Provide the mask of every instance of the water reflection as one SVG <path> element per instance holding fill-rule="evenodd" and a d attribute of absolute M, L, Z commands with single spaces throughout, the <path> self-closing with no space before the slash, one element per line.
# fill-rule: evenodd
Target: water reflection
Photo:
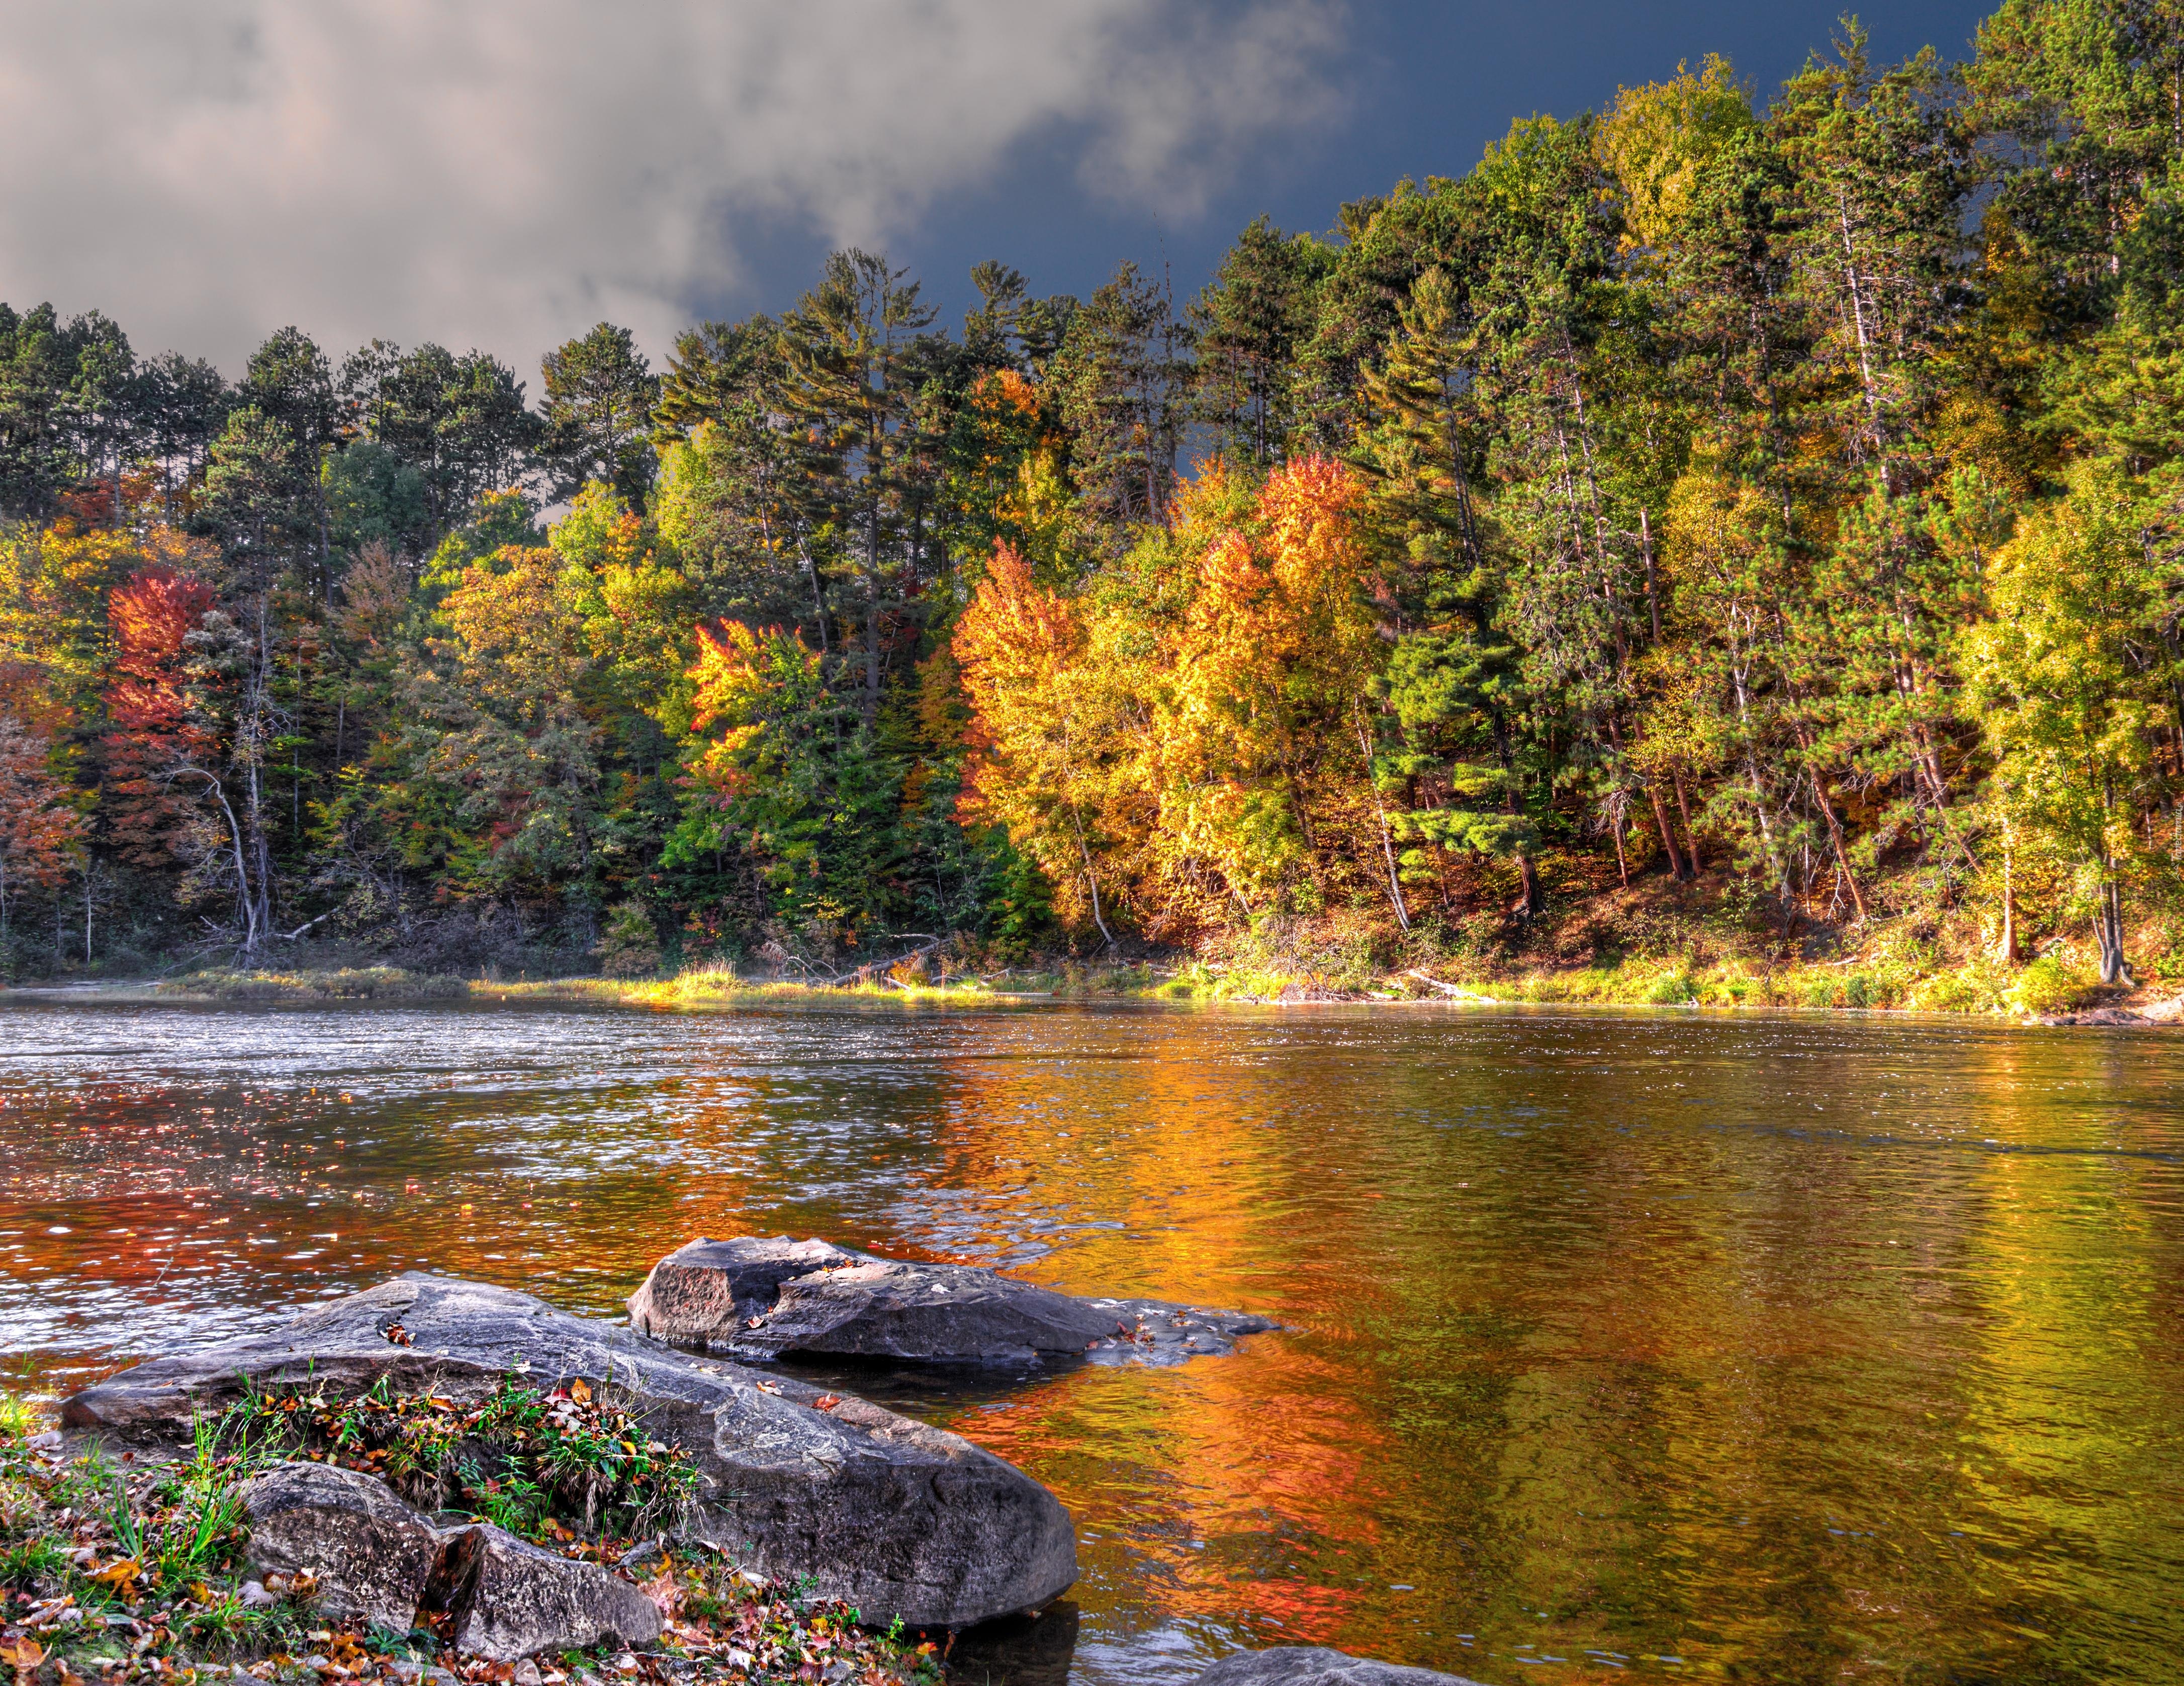
<path fill-rule="evenodd" d="M 2184 1638 L 2180 1311 L 2184 1126 L 2172 1098 L 2184 1043 L 2131 1033 L 2042 1033 L 1847 1019 L 1382 1012 L 777 1012 L 699 1017 L 508 1008 L 277 1013 L 16 1006 L 0 1013 L 0 1350 L 50 1387 L 419 1264 L 531 1288 L 577 1310 L 612 1312 L 655 1257 L 695 1233 L 790 1232 L 922 1256 L 1006 1264 L 1052 1286 L 1191 1298 L 1266 1312 L 1289 1326 L 1225 1359 L 1165 1371 L 1092 1369 L 1022 1382 L 861 1371 L 855 1386 L 956 1427 L 1054 1485 L 1079 1518 L 1084 1572 L 1071 1607 L 1006 1641 L 1017 1678 L 1176 1682 L 1234 1644 L 1321 1641 L 1502 1682 L 1649 1672 L 1765 1679 L 2167 1680 Z M 994 1649 L 957 1661 L 1002 1671 Z"/>

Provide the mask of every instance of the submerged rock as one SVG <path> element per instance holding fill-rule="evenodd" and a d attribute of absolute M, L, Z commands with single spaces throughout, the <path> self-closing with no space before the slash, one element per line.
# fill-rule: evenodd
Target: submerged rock
<path fill-rule="evenodd" d="M 1469 1678 L 1357 1657 L 1330 1648 L 1295 1646 L 1233 1653 L 1198 1676 L 1195 1686 L 1479 1686 Z"/>
<path fill-rule="evenodd" d="M 1237 1337 L 1276 1326 L 1265 1318 L 1154 1300 L 1064 1295 L 977 1267 L 883 1259 L 811 1241 L 741 1237 L 692 1242 L 660 1261 L 628 1302 L 632 1326 L 676 1346 L 758 1360 L 803 1354 L 943 1363 L 1023 1365 L 1074 1359 L 1160 1364 L 1233 1351 Z"/>
<path fill-rule="evenodd" d="M 317 1605 L 332 1617 L 366 1620 L 398 1633 L 409 1631 L 440 1557 L 442 1544 L 433 1527 L 375 1477 L 316 1462 L 276 1465 L 244 1482 L 237 1493 L 248 1532 L 244 1560 L 246 1572 L 259 1583 L 273 1574 L 315 1578 Z"/>
<path fill-rule="evenodd" d="M 197 1416 L 225 1410 L 250 1388 L 316 1386 L 353 1394 L 385 1378 L 396 1392 L 481 1399 L 509 1374 L 543 1389 L 578 1378 L 612 1396 L 657 1439 L 682 1446 L 699 1471 L 702 1491 L 684 1528 L 767 1577 L 811 1577 L 816 1596 L 846 1600 L 880 1622 L 899 1614 L 910 1626 L 961 1626 L 1045 1605 L 1076 1577 L 1073 1525 L 1058 1499 L 1012 1465 L 955 1436 L 854 1398 L 677 1351 L 627 1329 L 569 1315 L 527 1294 L 454 1279 L 411 1272 L 370 1290 L 319 1306 L 270 1331 L 143 1364 L 75 1395 L 63 1405 L 63 1426 L 78 1438 L 96 1435 L 134 1447 L 186 1447 Z"/>
<path fill-rule="evenodd" d="M 626 1646 L 649 1645 L 662 1631 L 661 1612 L 644 1594 L 597 1564 L 572 1560 L 538 1548 L 489 1523 L 447 1532 L 430 1602 L 453 1613 L 453 1638 L 458 1649 L 502 1663 L 542 1653 L 587 1648 L 610 1639 Z"/>

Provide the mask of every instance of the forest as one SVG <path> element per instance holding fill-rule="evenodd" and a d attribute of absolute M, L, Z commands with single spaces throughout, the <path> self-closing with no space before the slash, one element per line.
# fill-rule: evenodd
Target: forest
<path fill-rule="evenodd" d="M 1217 955 L 1252 941 L 1397 968 L 1540 948 L 1597 961 L 1665 910 L 1701 908 L 1787 955 L 1886 941 L 1932 969 L 2064 953 L 2110 985 L 2183 969 L 2184 598 L 2184 15 L 2178 0 L 2006 0 L 1965 62 L 1873 63 L 1856 24 L 1765 98 L 1719 58 L 1620 92 L 1602 112 L 1519 120 L 1462 177 L 1396 181 L 1307 234 L 1254 221 L 1195 295 L 1130 262 L 1088 298 L 1043 295 L 999 260 L 972 272 L 980 304 L 951 330 L 887 258 L 842 250 L 788 310 L 688 329 L 660 369 L 609 322 L 543 356 L 537 388 L 490 355 L 376 342 L 342 355 L 282 327 L 233 379 L 186 354 L 142 355 L 104 315 L 0 307 L 0 971 L 16 979 L 339 952 L 443 973 L 644 975 L 704 963 L 819 976 L 942 943 L 967 966 L 1030 956 Z"/>

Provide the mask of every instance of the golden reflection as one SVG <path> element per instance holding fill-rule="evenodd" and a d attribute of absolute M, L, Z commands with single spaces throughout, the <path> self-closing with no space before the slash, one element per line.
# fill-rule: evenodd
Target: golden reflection
<path fill-rule="evenodd" d="M 1171 1627 L 1207 1646 L 1306 1640 L 1500 1680 L 1609 1678 L 1618 1663 L 1723 1678 L 2162 1680 L 2182 1652 L 2184 1366 L 2184 1138 L 2172 1042 L 1933 1026 L 1630 1015 L 1211 1013 L 644 1015 L 532 1013 L 406 1015 L 408 1043 L 284 1073 L 278 1062 L 301 1020 L 230 1019 L 152 1071 L 122 1044 L 159 1030 L 78 1012 L 20 1058 L 0 1047 L 0 1332 L 10 1354 L 64 1376 L 419 1265 L 526 1287 L 579 1310 L 610 1314 L 655 1258 L 696 1234 L 809 1233 L 883 1252 L 995 1264 L 1068 1292 L 1143 1294 L 1266 1312 L 1285 1326 L 1228 1357 L 1163 1370 L 1091 1367 L 1035 1378 L 871 1376 L 877 1395 L 943 1421 L 1053 1485 L 1081 1523 L 1084 1637 L 1104 1644 Z"/>

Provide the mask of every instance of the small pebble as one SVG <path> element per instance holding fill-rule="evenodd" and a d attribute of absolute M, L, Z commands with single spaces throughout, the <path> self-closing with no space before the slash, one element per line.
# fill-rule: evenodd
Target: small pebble
<path fill-rule="evenodd" d="M 542 1678 L 538 1664 L 532 1659 L 526 1658 L 518 1661 L 514 1666 L 511 1678 L 514 1686 L 541 1686 Z"/>

